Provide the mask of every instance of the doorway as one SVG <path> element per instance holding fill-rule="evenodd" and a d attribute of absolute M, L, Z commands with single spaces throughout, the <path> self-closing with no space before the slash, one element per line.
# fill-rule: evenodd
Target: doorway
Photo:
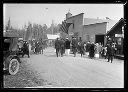
<path fill-rule="evenodd" d="M 102 43 L 100 44 L 104 45 L 104 36 L 106 35 L 102 34 L 97 34 L 99 35 L 95 35 L 95 43 Z"/>

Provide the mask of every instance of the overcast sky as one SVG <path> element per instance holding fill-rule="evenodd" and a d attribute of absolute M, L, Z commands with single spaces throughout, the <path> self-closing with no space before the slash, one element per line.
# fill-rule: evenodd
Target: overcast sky
<path fill-rule="evenodd" d="M 115 20 L 119 20 L 119 19 L 124 17 L 124 8 L 123 4 L 20 4 L 16 3 L 18 4 L 5 4 L 3 5 L 4 13 L 4 24 L 7 23 L 7 22 L 10 16 L 11 24 L 12 26 L 18 28 L 22 28 L 26 22 L 26 26 L 28 23 L 28 22 L 41 24 L 41 25 L 45 24 L 49 27 L 51 24 L 53 19 L 54 21 L 54 23 L 59 24 L 57 23 L 62 23 L 62 22 L 66 16 L 65 14 L 69 11 L 69 8 L 72 15 L 76 15 L 80 13 L 84 13 L 84 18 L 96 18 L 98 17 L 102 19 L 105 19 L 105 17 L 109 17 L 111 19 Z"/>

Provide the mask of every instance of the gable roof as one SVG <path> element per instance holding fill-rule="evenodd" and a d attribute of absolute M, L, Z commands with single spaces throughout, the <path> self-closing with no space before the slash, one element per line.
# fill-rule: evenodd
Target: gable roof
<path fill-rule="evenodd" d="M 98 19 L 88 18 L 84 18 L 84 25 L 87 25 L 99 23 L 108 22 L 100 19 Z"/>
<path fill-rule="evenodd" d="M 108 32 L 118 21 L 119 20 L 108 20 L 106 31 Z"/>
<path fill-rule="evenodd" d="M 113 30 L 118 26 L 120 25 L 123 26 L 124 24 L 124 19 L 122 17 L 112 28 L 108 31 L 106 35 L 109 35 L 116 31 L 117 30 Z"/>
<path fill-rule="evenodd" d="M 84 18 L 84 24 L 82 25 L 89 25 L 94 24 L 107 22 L 106 32 L 107 31 L 109 31 L 117 22 L 117 20 L 105 19 L 100 19 L 88 18 Z"/>

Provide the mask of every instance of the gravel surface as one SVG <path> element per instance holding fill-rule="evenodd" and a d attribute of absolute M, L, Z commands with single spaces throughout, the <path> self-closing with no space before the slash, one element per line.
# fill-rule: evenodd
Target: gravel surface
<path fill-rule="evenodd" d="M 22 58 L 22 63 L 20 63 L 20 65 L 19 72 L 15 75 L 10 75 L 6 74 L 3 76 L 3 80 L 4 88 L 17 88 L 30 87 L 34 87 L 44 85 L 43 83 L 47 82 L 42 79 L 40 79 L 39 74 L 35 71 L 33 71 L 33 69 L 27 62 L 28 58 Z"/>
<path fill-rule="evenodd" d="M 122 88 L 123 86 L 123 78 L 124 72 L 123 67 L 123 61 L 121 60 L 114 59 L 113 63 L 107 62 L 106 61 L 108 60 L 104 59 L 90 59 L 85 56 L 81 58 L 79 53 L 75 58 L 71 53 L 69 56 L 59 57 L 57 58 L 56 56 L 53 48 L 49 48 L 44 51 L 44 55 L 33 55 L 31 59 L 30 57 L 30 62 L 27 62 L 32 66 L 35 71 L 39 72 L 42 78 L 48 81 L 48 85 L 51 85 L 51 87 L 76 87 L 95 88 L 96 87 L 101 88 Z"/>
<path fill-rule="evenodd" d="M 62 87 L 72 87 L 93 88 L 123 88 L 124 78 L 124 64 L 122 60 L 120 60 L 114 59 L 113 63 L 107 62 L 106 61 L 108 60 L 104 59 L 90 59 L 86 56 L 82 57 L 80 57 L 80 54 L 76 54 L 78 55 L 75 57 L 71 54 L 69 56 L 59 57 L 57 58 L 56 56 L 53 48 L 47 48 L 44 52 L 44 54 L 34 55 L 31 54 L 30 58 L 23 58 L 21 65 L 20 63 L 20 68 L 18 73 L 15 75 L 14 76 L 10 75 L 4 75 L 4 87 L 7 88 L 11 87 L 20 88 L 27 87 L 27 88 L 31 87 L 36 88 Z"/>

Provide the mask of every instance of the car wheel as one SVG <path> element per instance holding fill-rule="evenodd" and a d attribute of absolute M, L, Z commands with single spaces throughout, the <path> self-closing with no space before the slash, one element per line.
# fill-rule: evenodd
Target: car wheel
<path fill-rule="evenodd" d="M 19 68 L 19 63 L 17 59 L 12 59 L 9 64 L 9 74 L 14 75 L 18 72 Z"/>

